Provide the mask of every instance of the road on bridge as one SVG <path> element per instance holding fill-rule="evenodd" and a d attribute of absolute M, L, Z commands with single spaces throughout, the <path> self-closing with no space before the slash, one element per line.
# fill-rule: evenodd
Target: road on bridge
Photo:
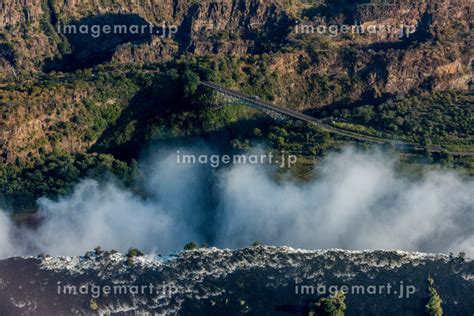
<path fill-rule="evenodd" d="M 473 156 L 474 153 L 470 152 L 450 152 L 445 150 L 440 146 L 435 145 L 424 147 L 420 145 L 397 140 L 380 138 L 361 134 L 336 127 L 328 124 L 319 119 L 272 104 L 272 103 L 261 100 L 238 91 L 227 88 L 209 81 L 201 81 L 200 84 L 213 90 L 228 96 L 240 99 L 253 105 L 254 107 L 273 111 L 280 114 L 315 125 L 328 132 L 337 135 L 368 142 L 379 144 L 391 143 L 398 148 L 409 150 L 421 151 L 427 149 L 428 151 L 437 153 L 446 152 L 458 156 Z"/>

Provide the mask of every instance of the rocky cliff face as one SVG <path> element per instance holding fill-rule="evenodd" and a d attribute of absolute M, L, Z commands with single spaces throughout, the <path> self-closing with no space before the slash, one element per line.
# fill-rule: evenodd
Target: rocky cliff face
<path fill-rule="evenodd" d="M 362 93 L 405 93 L 417 89 L 467 89 L 472 79 L 472 45 L 469 41 L 472 12 L 469 0 L 421 0 L 416 2 L 403 0 L 383 2 L 376 1 L 324 2 L 310 6 L 299 1 L 258 1 L 254 0 L 222 1 L 157 0 L 147 1 L 101 1 L 7 0 L 2 2 L 0 9 L 0 65 L 3 76 L 13 75 L 13 71 L 60 70 L 72 70 L 112 60 L 121 64 L 159 62 L 184 54 L 222 54 L 243 55 L 270 52 L 278 55 L 280 59 L 288 59 L 288 54 L 301 53 L 298 62 L 286 65 L 288 70 L 297 69 L 302 59 L 311 65 L 307 72 L 321 75 L 358 77 L 363 81 L 370 80 L 370 88 L 364 87 L 362 91 L 351 91 L 354 95 L 350 99 L 361 97 Z M 169 39 L 154 35 L 138 37 L 118 35 L 102 36 L 96 40 L 89 35 L 74 35 L 60 34 L 61 25 L 79 24 L 92 25 L 108 22 L 113 24 L 150 24 L 161 27 L 164 22 L 178 27 L 178 32 Z M 322 36 L 318 34 L 295 34 L 294 27 L 298 20 L 301 25 L 325 26 L 336 25 L 361 25 L 366 29 L 379 26 L 378 32 L 370 34 L 340 34 L 336 36 Z M 356 54 L 349 58 L 345 53 L 350 46 Z M 330 97 L 324 104 L 333 102 L 338 98 Z M 403 32 L 408 32 L 408 36 L 400 37 Z"/>
<path fill-rule="evenodd" d="M 16 46 L 13 53 L 19 62 L 12 65 L 20 69 L 39 69 L 46 59 L 56 57 L 64 53 L 76 54 L 78 49 L 88 50 L 86 57 L 95 58 L 94 53 L 114 50 L 114 59 L 123 63 L 140 62 L 159 62 L 187 52 L 203 54 L 212 53 L 245 53 L 256 43 L 248 43 L 240 33 L 249 32 L 260 32 L 266 28 L 278 27 L 279 20 L 287 17 L 280 4 L 270 1 L 205 1 L 193 2 L 185 0 L 149 1 L 145 3 L 141 1 L 71 1 L 57 2 L 52 0 L 24 1 L 3 1 L 0 13 L 0 29 L 5 42 Z M 133 39 L 123 39 L 124 35 L 107 36 L 111 43 L 104 44 L 103 38 L 95 41 L 89 36 L 63 34 L 61 25 L 74 23 L 91 26 L 101 20 L 105 25 L 107 20 L 110 25 L 136 25 L 136 18 L 142 19 L 144 23 L 153 25 L 159 29 L 165 23 L 179 27 L 179 33 L 171 40 L 167 41 L 158 36 L 151 37 L 142 45 L 121 45 L 133 41 Z M 79 38 L 83 37 L 83 42 L 89 41 L 88 47 L 74 47 L 74 42 L 68 51 L 65 47 Z M 221 33 L 234 34 L 237 40 L 229 42 L 215 39 Z M 128 15 L 131 19 L 114 19 L 112 18 Z M 7 62 L 5 54 L 2 54 L 4 62 Z"/>
<path fill-rule="evenodd" d="M 443 300 L 443 309 L 446 315 L 471 315 L 474 311 L 474 306 L 471 299 L 474 288 L 474 263 L 468 259 L 453 259 L 443 255 L 382 251 L 346 251 L 340 250 L 308 251 L 282 247 L 253 247 L 234 251 L 211 249 L 184 252 L 167 258 L 158 258 L 151 256 L 129 258 L 117 253 L 92 252 L 83 257 L 12 258 L 0 262 L 0 314 L 5 316 L 16 315 L 131 315 L 137 312 L 157 313 L 161 314 L 238 315 L 245 313 L 251 315 L 307 315 L 311 303 L 346 285 L 348 290 L 346 315 L 421 315 L 429 298 L 427 277 L 431 276 L 435 281 L 435 285 Z M 108 285 L 112 290 L 107 295 L 103 294 Z M 150 293 L 150 284 L 157 286 Z"/>
<path fill-rule="evenodd" d="M 468 90 L 472 85 L 472 58 L 474 54 L 470 31 L 472 16 L 469 0 L 426 0 L 412 1 L 400 0 L 383 3 L 379 1 L 328 1 L 310 5 L 305 1 L 236 0 L 219 1 L 157 0 L 146 1 L 104 0 L 73 1 L 37 0 L 4 0 L 0 5 L 0 81 L 10 81 L 13 77 L 30 80 L 32 74 L 49 73 L 53 71 L 68 72 L 108 63 L 126 65 L 130 67 L 164 62 L 182 56 L 223 56 L 238 60 L 235 72 L 243 75 L 240 81 L 250 81 L 264 73 L 274 102 L 299 110 L 309 110 L 342 104 L 367 104 L 381 102 L 390 97 L 435 90 Z M 73 108 L 56 106 L 66 102 L 71 96 L 55 93 L 56 102 L 45 101 L 39 106 L 37 95 L 29 88 L 18 95 L 0 83 L 0 106 L 4 117 L 0 124 L 0 148 L 7 148 L 0 153 L 11 160 L 30 154 L 39 142 L 49 137 L 48 130 L 68 123 L 71 118 L 78 114 Z M 108 25 L 145 27 L 152 25 L 160 30 L 165 26 L 168 36 L 145 32 L 93 36 L 92 27 L 103 27 Z M 60 146 L 70 152 L 83 151 L 97 140 L 95 136 L 84 142 L 81 134 L 66 141 L 72 146 Z M 342 26 L 364 28 L 364 33 L 341 31 Z M 256 73 L 245 73 L 248 64 L 260 67 Z M 77 26 L 76 33 L 64 32 L 64 26 Z M 58 113 L 51 115 L 44 115 L 46 105 Z M 20 144 L 24 150 L 17 154 L 18 148 L 12 150 L 12 144 Z M 88 31 L 83 34 L 79 28 L 84 25 Z"/>

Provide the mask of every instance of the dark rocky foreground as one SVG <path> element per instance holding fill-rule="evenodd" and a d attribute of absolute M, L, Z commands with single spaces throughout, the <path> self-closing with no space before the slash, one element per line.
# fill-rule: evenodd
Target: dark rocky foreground
<path fill-rule="evenodd" d="M 326 285 L 325 289 L 329 293 L 329 286 L 348 286 L 346 315 L 422 315 L 429 296 L 427 278 L 431 275 L 443 300 L 444 315 L 474 315 L 474 262 L 469 259 L 463 260 L 442 255 L 388 251 L 345 251 L 341 250 L 311 251 L 298 250 L 286 247 L 254 247 L 232 251 L 228 250 L 208 249 L 183 252 L 167 258 L 158 258 L 147 256 L 128 258 L 122 254 L 108 252 L 90 253 L 83 257 L 45 257 L 13 258 L 0 261 L 0 315 L 93 315 L 97 314 L 126 315 L 147 315 L 139 312 L 179 315 L 232 315 L 245 313 L 251 315 L 292 315 L 307 314 L 309 305 L 323 295 L 298 293 L 311 291 L 310 286 Z M 91 296 L 96 296 L 98 287 L 105 293 L 110 286 L 112 293 L 102 295 L 91 302 Z M 62 285 L 75 285 L 77 291 L 89 294 L 58 294 L 58 291 L 72 292 L 72 287 Z M 363 286 L 366 293 L 362 294 L 352 286 Z M 413 289 L 414 293 L 407 298 L 406 289 Z M 392 284 L 391 293 L 387 294 L 387 284 Z M 400 299 L 400 287 L 401 283 L 405 291 Z M 373 295 L 375 287 L 385 289 Z M 156 287 L 150 295 L 150 283 Z"/>

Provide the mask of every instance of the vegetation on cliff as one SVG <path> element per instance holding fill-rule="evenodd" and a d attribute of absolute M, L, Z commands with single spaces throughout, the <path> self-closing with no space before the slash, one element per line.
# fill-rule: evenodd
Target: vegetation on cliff
<path fill-rule="evenodd" d="M 242 1 L 240 5 L 232 6 L 225 2 L 173 1 L 173 6 L 157 1 L 136 5 L 121 1 L 99 3 L 95 0 L 83 3 L 40 1 L 21 6 L 14 0 L 7 0 L 0 14 L 0 165 L 0 192 L 8 202 L 13 197 L 14 204 L 31 209 L 37 197 L 44 195 L 54 197 L 69 192 L 71 185 L 84 177 L 100 178 L 113 175 L 130 187 L 139 175 L 135 161 L 149 144 L 185 143 L 197 137 L 219 142 L 222 150 L 245 151 L 259 142 L 274 150 L 284 150 L 305 157 L 300 164 L 310 163 L 338 144 L 340 139 L 310 126 L 295 122 L 277 123 L 257 111 L 240 106 L 223 106 L 210 91 L 198 86 L 199 79 L 209 80 L 293 109 L 316 115 L 341 128 L 388 139 L 400 139 L 414 143 L 441 145 L 445 151 L 435 155 L 427 153 L 421 162 L 439 162 L 451 166 L 473 169 L 474 160 L 455 157 L 446 152 L 472 152 L 473 95 L 467 91 L 472 80 L 469 57 L 467 1 L 443 6 L 420 5 L 417 10 L 407 1 L 401 1 L 398 6 L 382 6 L 378 3 L 327 1 Z M 178 33 L 168 38 L 105 34 L 97 38 L 87 34 L 61 34 L 59 26 L 106 24 L 143 25 L 146 21 L 156 26 L 165 21 L 179 25 Z M 296 32 L 295 25 L 353 25 L 406 20 L 416 25 L 416 31 L 407 38 L 387 33 L 330 35 L 319 32 Z M 299 178 L 307 173 L 296 166 Z"/>
<path fill-rule="evenodd" d="M 9 85 L 0 89 L 0 101 L 4 119 L 0 128 L 0 133 L 5 140 L 1 146 L 4 161 L 0 166 L 0 191 L 7 201 L 11 200 L 20 209 L 33 209 L 35 199 L 41 196 L 55 197 L 68 193 L 75 182 L 85 177 L 100 179 L 112 175 L 128 186 L 133 186 L 140 174 L 136 161 L 148 144 L 185 144 L 197 137 L 213 141 L 218 140 L 223 151 L 243 151 L 262 143 L 273 150 L 290 152 L 310 160 L 300 159 L 300 165 L 293 170 L 300 178 L 309 172 L 307 168 L 301 169 L 301 164 L 309 164 L 338 144 L 337 139 L 313 126 L 294 121 L 276 122 L 259 112 L 242 106 L 234 105 L 222 106 L 214 94 L 198 85 L 199 79 L 211 80 L 276 103 L 278 77 L 270 69 L 270 55 L 257 58 L 211 57 L 189 57 L 162 64 L 148 65 L 142 69 L 131 69 L 127 67 L 100 67 L 71 74 L 55 74 L 42 78 L 34 78 L 25 85 Z M 317 113 L 349 129 L 363 126 L 359 132 L 390 138 L 399 138 L 423 142 L 433 142 L 440 140 L 460 151 L 471 149 L 468 136 L 472 134 L 470 101 L 471 94 L 435 93 L 401 100 L 389 101 L 379 105 L 368 105 L 347 109 L 342 107 L 325 109 Z M 470 162 L 440 155 L 436 160 L 470 168 Z M 428 111 L 431 104 L 437 111 Z"/>
<path fill-rule="evenodd" d="M 344 311 L 346 310 L 345 297 L 346 299 L 344 292 L 338 290 L 334 295 L 327 297 L 322 297 L 313 305 L 308 314 L 310 316 L 318 315 L 331 316 L 344 316 Z"/>
<path fill-rule="evenodd" d="M 434 286 L 434 281 L 430 276 L 428 279 L 429 286 L 430 298 L 428 302 L 425 306 L 425 314 L 429 316 L 442 316 L 443 314 L 442 306 L 441 306 L 443 302 L 435 287 Z"/>

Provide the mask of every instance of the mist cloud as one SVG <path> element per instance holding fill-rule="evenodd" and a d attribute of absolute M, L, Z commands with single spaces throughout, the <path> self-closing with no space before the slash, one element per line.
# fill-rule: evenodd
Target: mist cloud
<path fill-rule="evenodd" d="M 73 194 L 56 201 L 43 198 L 38 201 L 42 222 L 35 231 L 15 227 L 5 214 L 0 213 L 0 258 L 15 255 L 36 254 L 43 251 L 53 255 L 78 255 L 99 245 L 106 249 L 115 249 L 124 251 L 133 245 L 147 252 L 166 253 L 180 249 L 189 241 L 204 242 L 221 247 L 245 247 L 256 241 L 270 245 L 287 245 L 311 249 L 326 248 L 370 249 L 397 249 L 434 252 L 465 251 L 469 256 L 474 257 L 474 181 L 449 172 L 435 171 L 427 172 L 421 179 L 411 180 L 401 176 L 395 171 L 394 160 L 380 153 L 362 153 L 348 149 L 340 153 L 331 155 L 314 170 L 318 175 L 317 179 L 308 183 L 298 183 L 291 180 L 276 182 L 266 168 L 259 165 L 238 165 L 217 171 L 203 166 L 176 164 L 174 151 L 157 153 L 146 168 L 148 194 L 146 199 L 113 183 L 102 185 L 92 180 L 86 180 L 78 184 Z"/>
<path fill-rule="evenodd" d="M 0 258 L 4 258 L 11 255 L 15 253 L 14 245 L 14 241 L 11 239 L 12 235 L 12 229 L 11 229 L 13 225 L 11 221 L 8 217 L 7 215 L 0 211 Z"/>
<path fill-rule="evenodd" d="M 395 170 L 394 162 L 379 153 L 369 155 L 347 150 L 341 154 L 330 155 L 320 170 L 321 174 L 317 181 L 302 186 L 287 182 L 278 184 L 270 180 L 268 175 L 253 166 L 238 166 L 222 177 L 221 189 L 223 193 L 223 211 L 220 243 L 236 247 L 257 240 L 266 244 L 289 245 L 306 248 L 323 248 L 334 247 L 354 249 L 397 249 L 433 252 L 466 251 L 472 256 L 474 252 L 474 187 L 472 181 L 464 180 L 452 173 L 442 172 L 429 172 L 421 179 L 415 181 L 400 177 Z"/>

